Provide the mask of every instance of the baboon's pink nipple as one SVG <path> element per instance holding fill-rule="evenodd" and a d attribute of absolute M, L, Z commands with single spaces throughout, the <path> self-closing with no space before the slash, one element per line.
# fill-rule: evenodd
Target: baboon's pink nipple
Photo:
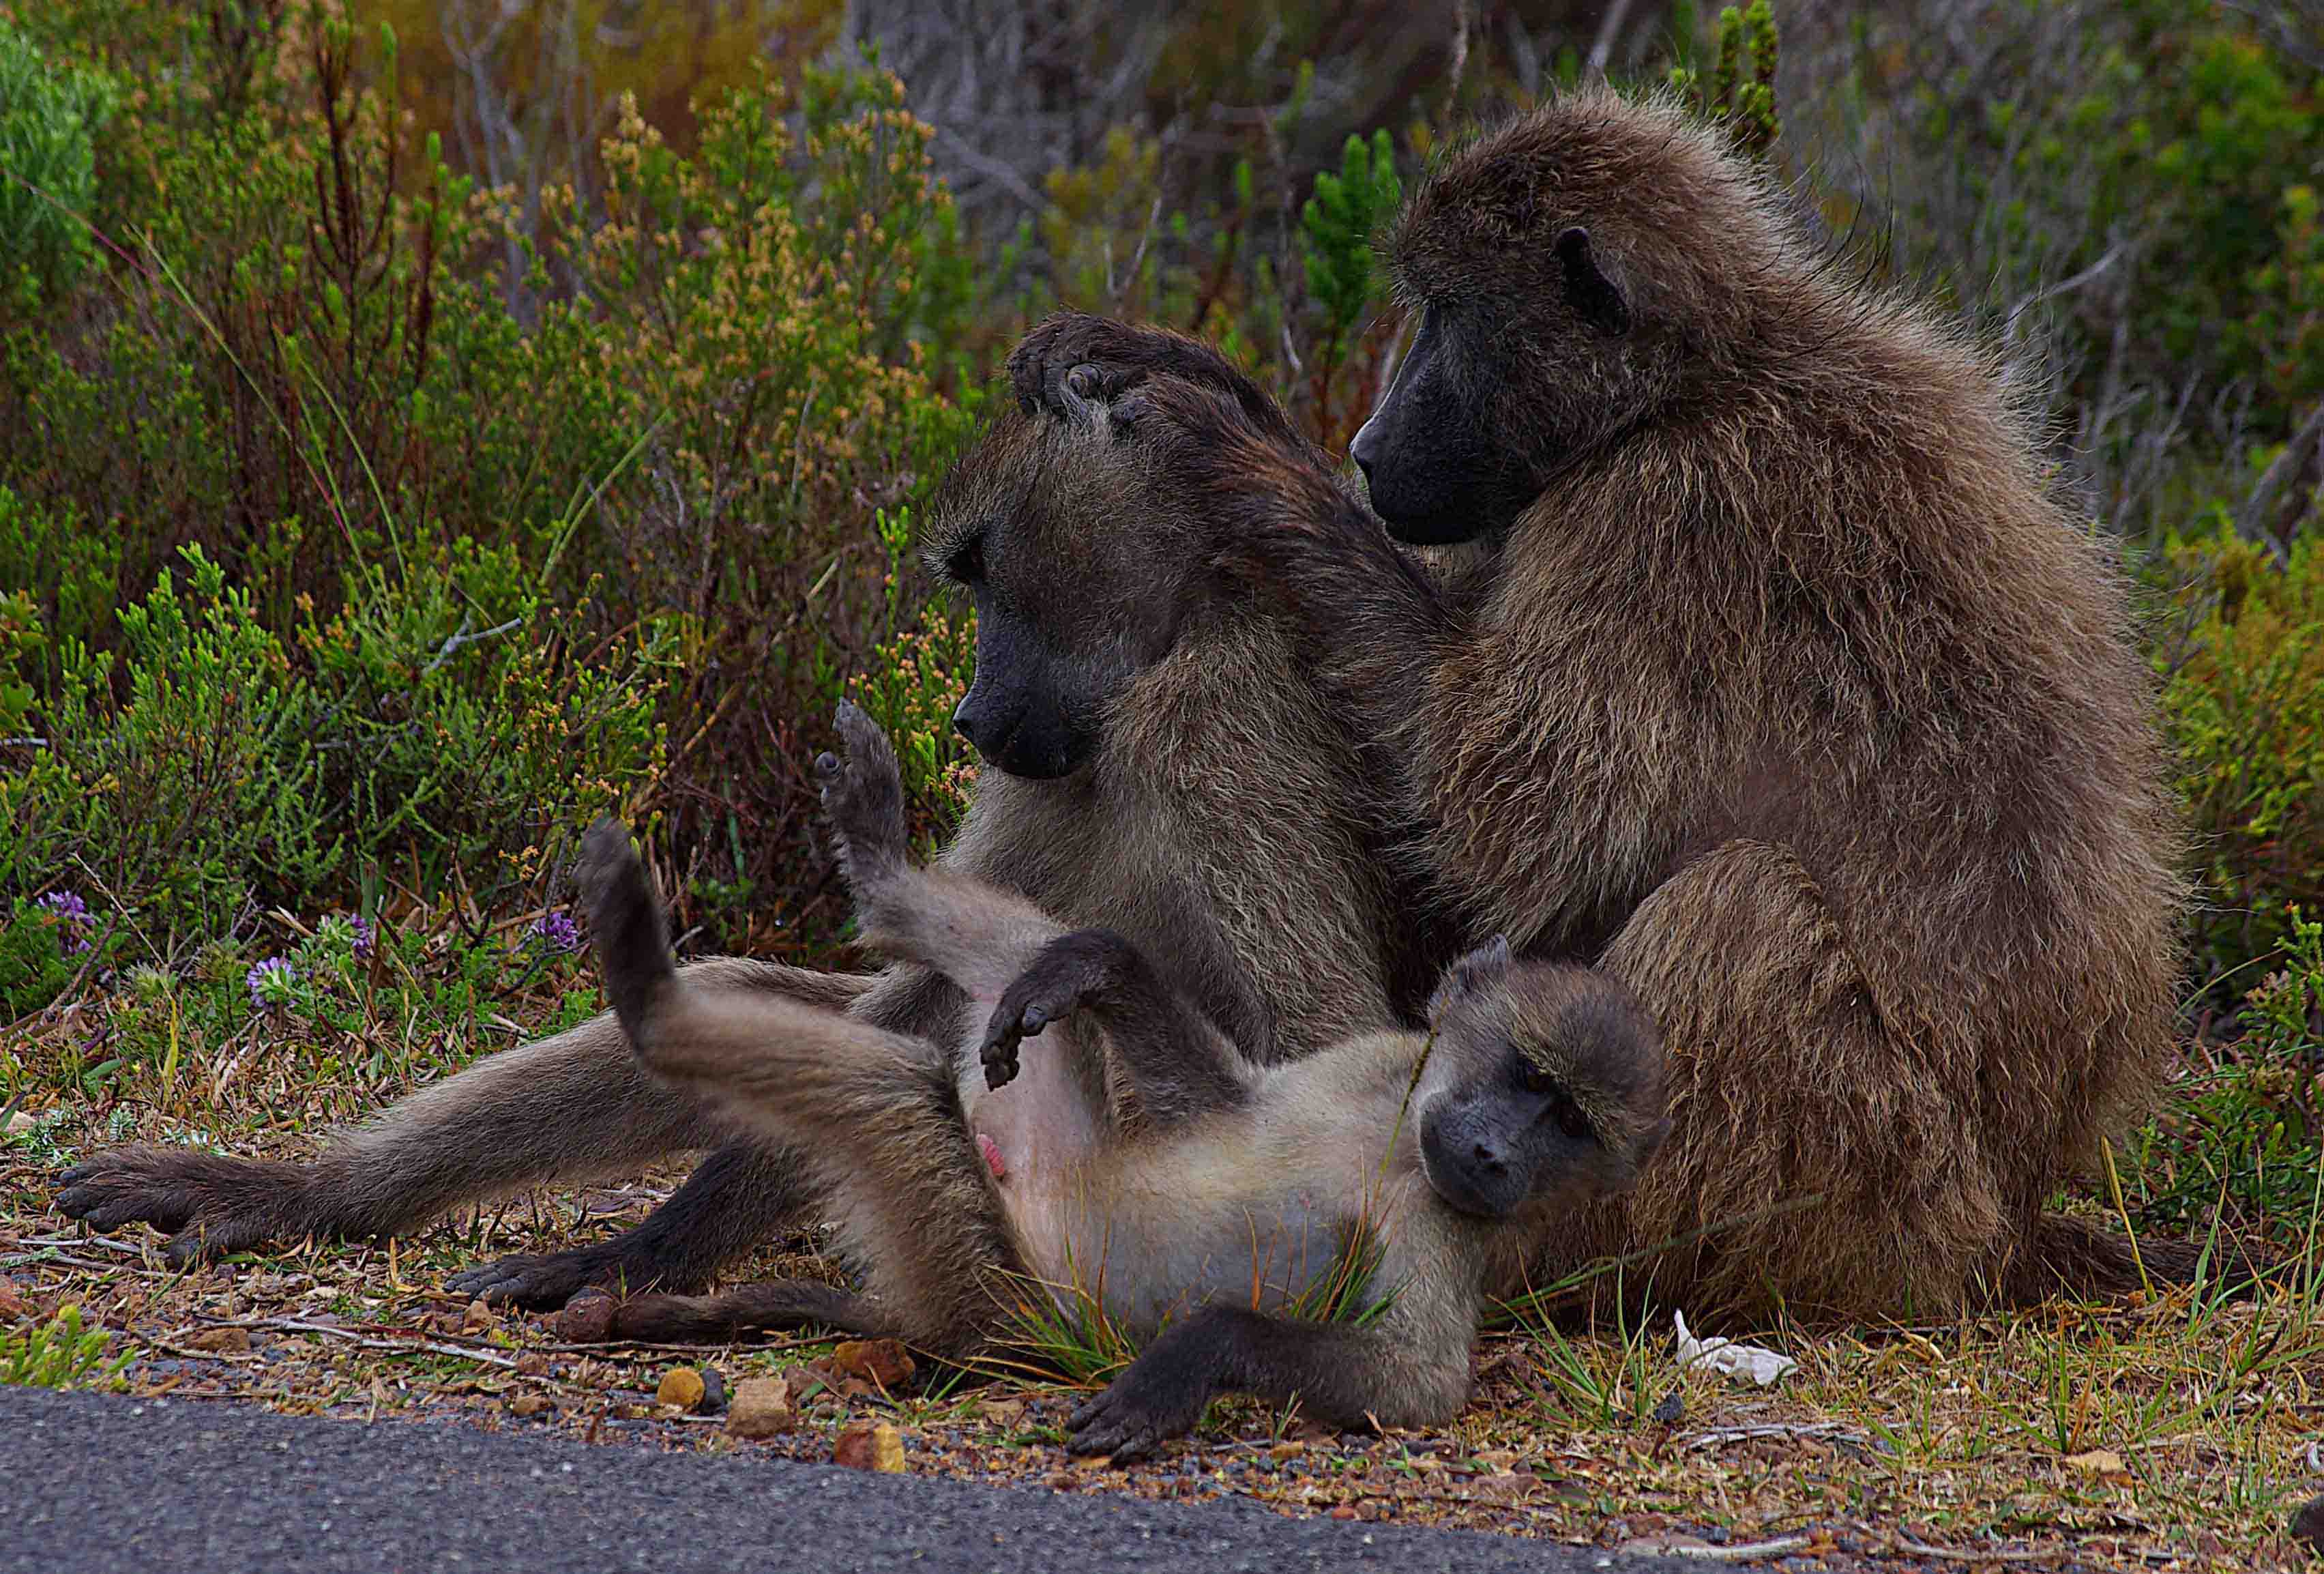
<path fill-rule="evenodd" d="M 995 1179 L 1004 1179 L 1006 1174 L 1006 1162 L 999 1146 L 990 1135 L 981 1132 L 976 1134 L 976 1141 L 979 1151 Z"/>

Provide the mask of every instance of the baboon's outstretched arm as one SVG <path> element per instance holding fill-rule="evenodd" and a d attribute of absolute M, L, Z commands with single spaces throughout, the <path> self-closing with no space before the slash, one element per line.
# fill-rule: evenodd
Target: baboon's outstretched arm
<path fill-rule="evenodd" d="M 1212 1305 L 1166 1329 L 1103 1393 L 1080 1408 L 1068 1421 L 1068 1451 L 1129 1461 L 1149 1455 L 1164 1441 L 1194 1430 L 1213 1397 L 1242 1392 L 1278 1404 L 1296 1399 L 1308 1414 L 1338 1426 L 1429 1424 L 1456 1414 L 1469 1391 L 1471 1319 L 1456 1318 L 1451 1330 L 1383 1325 L 1368 1328 L 1290 1319 L 1237 1307 Z"/>
<path fill-rule="evenodd" d="M 1000 1086 L 1014 1076 L 1021 1041 L 1079 1010 L 1088 1011 L 1104 1031 L 1107 1043 L 1132 1081 L 1141 1113 L 1153 1125 L 1163 1127 L 1244 1103 L 1256 1069 L 1186 996 L 1168 983 L 1130 941 L 1111 931 L 1084 928 L 1051 940 L 1006 989 L 991 1014 L 980 1050 L 991 1086 Z"/>

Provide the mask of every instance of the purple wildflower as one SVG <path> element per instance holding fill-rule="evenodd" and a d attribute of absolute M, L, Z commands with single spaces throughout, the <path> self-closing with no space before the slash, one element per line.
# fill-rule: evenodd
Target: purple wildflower
<path fill-rule="evenodd" d="M 530 937 L 555 952 L 568 954 L 581 950 L 582 941 L 577 924 L 567 912 L 553 911 L 536 920 L 528 931 Z"/>
<path fill-rule="evenodd" d="M 68 954 L 87 950 L 90 944 L 86 932 L 93 922 L 92 915 L 84 899 L 77 893 L 55 890 L 38 899 L 34 907 L 54 918 L 65 932 L 60 938 L 60 949 Z"/>
<path fill-rule="evenodd" d="M 272 955 L 250 967 L 245 980 L 254 1011 L 264 1011 L 287 1001 L 290 987 L 296 981 L 296 971 L 288 958 Z"/>
<path fill-rule="evenodd" d="M 374 923 L 358 913 L 351 917 L 349 921 L 352 936 L 352 955 L 358 959 L 367 959 L 373 957 L 376 934 Z"/>

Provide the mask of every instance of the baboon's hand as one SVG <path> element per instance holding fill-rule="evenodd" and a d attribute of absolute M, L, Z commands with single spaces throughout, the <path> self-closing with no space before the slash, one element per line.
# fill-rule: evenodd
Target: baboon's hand
<path fill-rule="evenodd" d="M 989 1088 L 999 1088 L 1018 1075 L 1020 1042 L 1080 1009 L 1113 977 L 1113 958 L 1124 942 L 1106 931 L 1085 930 L 1070 932 L 1049 942 L 1024 971 L 1006 988 L 991 1018 L 979 1050 Z"/>
<path fill-rule="evenodd" d="M 1128 324 L 1088 314 L 1064 312 L 1053 315 L 1033 329 L 1011 353 L 1009 363 L 1013 389 L 1024 412 L 1080 421 L 1089 403 L 1109 403 L 1155 378 L 1173 379 L 1228 394 L 1258 431 L 1274 441 L 1305 446 L 1285 415 L 1266 393 L 1210 345 L 1166 329 Z"/>
<path fill-rule="evenodd" d="M 1150 1457 L 1164 1441 L 1190 1433 L 1197 1425 L 1215 1389 L 1210 1361 L 1200 1343 L 1173 1336 L 1186 1331 L 1184 1328 L 1166 1332 L 1095 1398 L 1082 1405 L 1068 1420 L 1066 1447 L 1073 1455 L 1109 1455 L 1119 1464 Z"/>
<path fill-rule="evenodd" d="M 337 1234 L 309 1184 L 312 1171 L 299 1165 L 166 1148 L 132 1147 L 96 1156 L 63 1172 L 55 1202 L 57 1211 L 103 1231 L 142 1220 L 172 1235 L 162 1254 L 172 1267 L 184 1267 L 273 1241 Z"/>
<path fill-rule="evenodd" d="M 1051 315 L 1028 333 L 1008 357 L 1012 386 L 1023 410 L 1029 414 L 1075 415 L 1079 400 L 1107 400 L 1159 370 L 1200 381 L 1216 380 L 1222 368 L 1231 375 L 1233 369 L 1208 347 L 1157 329 L 1139 327 L 1090 314 L 1062 312 Z"/>
<path fill-rule="evenodd" d="M 905 863 L 908 847 L 899 766 L 890 741 L 877 723 L 853 703 L 842 700 L 834 720 L 841 736 L 844 758 L 825 752 L 815 763 L 824 807 L 840 842 L 840 854 L 851 881 L 858 883 Z"/>

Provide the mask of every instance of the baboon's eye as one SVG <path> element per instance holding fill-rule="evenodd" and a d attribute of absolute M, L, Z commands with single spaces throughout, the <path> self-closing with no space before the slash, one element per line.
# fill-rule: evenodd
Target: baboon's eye
<path fill-rule="evenodd" d="M 1595 1135 L 1583 1112 L 1558 1078 L 1522 1053 L 1517 1056 L 1517 1079 L 1526 1091 L 1546 1098 L 1549 1106 L 1547 1113 L 1563 1133 L 1572 1139 L 1586 1140 Z"/>
<path fill-rule="evenodd" d="M 954 549 L 945 565 L 947 577 L 963 585 L 973 585 L 983 578 L 985 571 L 983 538 L 981 533 L 969 539 Z"/>

